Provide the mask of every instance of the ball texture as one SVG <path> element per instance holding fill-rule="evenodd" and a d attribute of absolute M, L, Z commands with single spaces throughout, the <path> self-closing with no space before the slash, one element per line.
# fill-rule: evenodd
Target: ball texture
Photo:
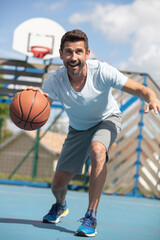
<path fill-rule="evenodd" d="M 47 121 L 49 117 L 50 113 L 50 105 L 47 99 L 43 94 L 36 90 L 37 91 L 29 90 L 24 90 L 22 91 L 17 93 L 12 100 L 10 106 L 9 110 L 10 116 L 15 125 L 20 128 L 26 130 L 35 130 L 41 128 Z"/>

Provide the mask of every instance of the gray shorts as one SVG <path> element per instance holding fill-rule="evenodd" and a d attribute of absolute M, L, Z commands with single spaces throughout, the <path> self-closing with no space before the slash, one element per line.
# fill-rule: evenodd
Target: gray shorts
<path fill-rule="evenodd" d="M 88 159 L 90 151 L 90 146 L 93 141 L 97 141 L 102 143 L 106 148 L 106 153 L 109 149 L 116 139 L 121 129 L 121 115 L 119 114 L 115 114 L 108 117 L 95 126 L 87 130 L 76 130 L 69 126 L 69 130 L 68 135 L 65 141 L 60 155 L 58 161 L 57 166 L 57 170 L 71 172 L 76 174 L 80 174 L 82 171 L 83 166 L 84 162 Z M 108 161 L 108 153 L 107 157 L 106 161 Z"/>

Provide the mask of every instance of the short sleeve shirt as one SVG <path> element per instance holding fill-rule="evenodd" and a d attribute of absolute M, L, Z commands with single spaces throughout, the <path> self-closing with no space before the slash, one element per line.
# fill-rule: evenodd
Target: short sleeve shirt
<path fill-rule="evenodd" d="M 117 102 L 112 95 L 112 88 L 121 89 L 124 85 L 128 78 L 123 74 L 113 67 L 105 62 L 101 62 L 97 60 L 87 60 L 87 75 L 86 82 L 81 92 L 76 92 L 72 87 L 70 83 L 66 67 L 65 66 L 59 67 L 56 71 L 51 74 L 49 78 L 44 81 L 42 88 L 43 92 L 48 93 L 50 98 L 54 99 L 59 99 L 65 110 L 69 118 L 69 122 L 70 126 L 77 130 L 85 130 L 90 128 L 94 126 L 100 122 L 104 119 L 113 114 L 120 113 L 120 111 Z"/>

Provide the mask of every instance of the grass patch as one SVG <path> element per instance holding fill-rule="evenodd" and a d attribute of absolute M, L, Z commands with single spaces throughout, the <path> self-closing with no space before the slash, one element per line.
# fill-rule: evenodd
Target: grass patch
<path fill-rule="evenodd" d="M 39 178 L 41 177 L 39 177 L 33 178 L 29 176 L 27 176 L 15 174 L 12 178 L 11 180 L 25 181 L 36 182 L 41 182 L 50 183 L 52 182 L 52 178 L 50 177 L 47 178 L 47 177 L 42 178 L 44 177 Z M 8 179 L 9 175 L 10 174 L 0 173 L 0 179 Z"/>
<path fill-rule="evenodd" d="M 51 184 L 52 180 L 52 177 L 37 177 L 33 178 L 30 176 L 20 175 L 17 174 L 13 175 L 13 176 L 11 180 L 25 181 L 34 182 L 49 183 Z M 69 182 L 70 185 L 83 186 L 84 184 L 83 180 L 77 180 L 75 179 L 74 181 L 74 179 Z M 0 173 L 0 179 L 8 179 L 8 178 L 10 174 L 2 173 Z"/>

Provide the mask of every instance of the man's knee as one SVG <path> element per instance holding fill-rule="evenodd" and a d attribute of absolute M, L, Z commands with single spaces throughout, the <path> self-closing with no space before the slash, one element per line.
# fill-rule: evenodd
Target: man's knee
<path fill-rule="evenodd" d="M 94 164 L 104 164 L 105 161 L 106 163 L 106 148 L 102 143 L 98 142 L 92 142 L 90 150 L 90 155 L 91 163 Z"/>

